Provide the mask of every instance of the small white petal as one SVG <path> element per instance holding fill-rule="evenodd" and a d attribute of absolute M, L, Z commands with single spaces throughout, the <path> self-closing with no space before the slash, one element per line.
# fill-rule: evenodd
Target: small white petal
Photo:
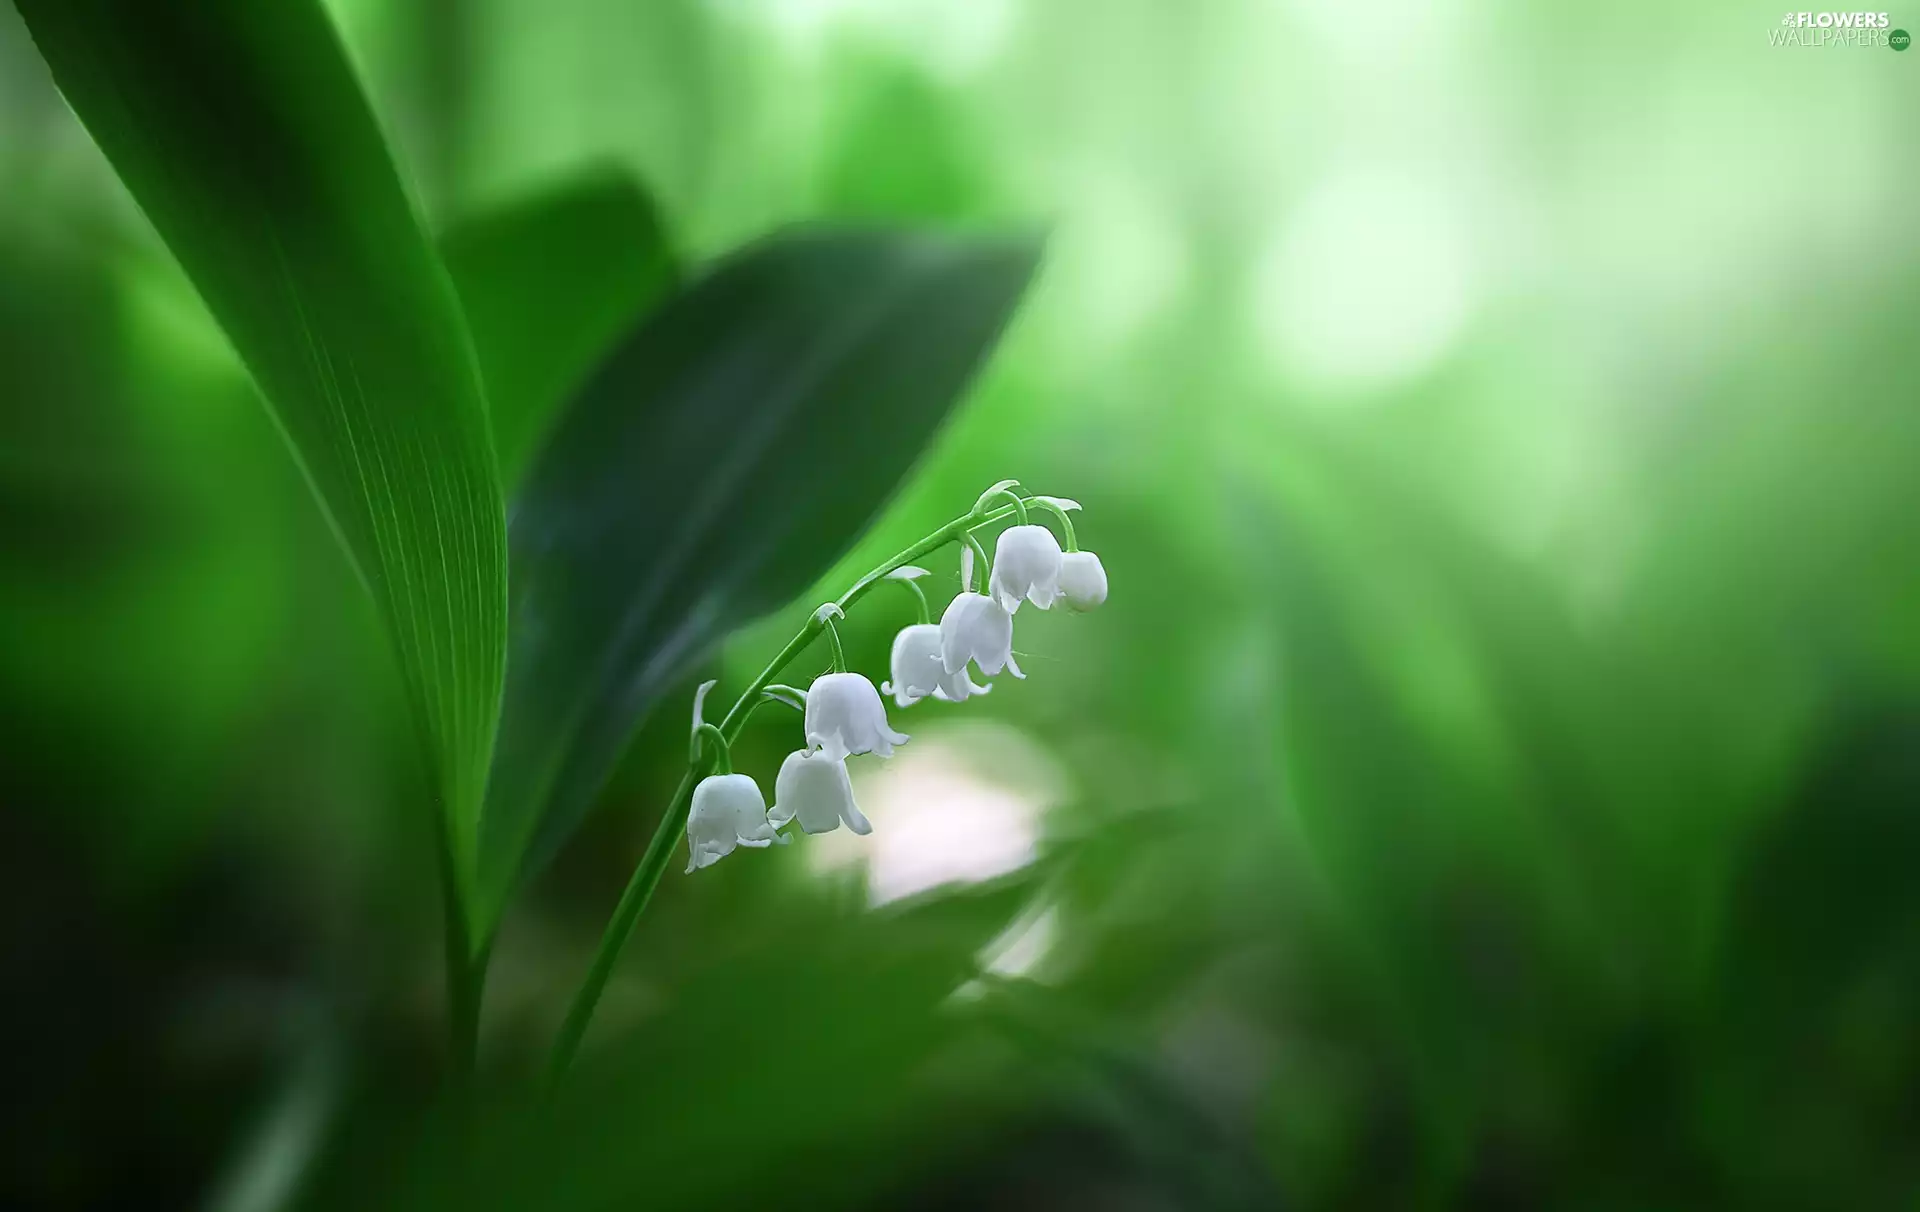
<path fill-rule="evenodd" d="M 1017 613 L 1023 600 L 1021 594 L 1010 589 L 1002 579 L 1000 569 L 996 566 L 990 579 L 989 594 L 999 607 L 1010 616 Z"/>
<path fill-rule="evenodd" d="M 983 695 L 991 691 L 991 684 L 983 685 L 973 683 L 965 668 L 945 680 L 940 692 L 952 702 L 964 702 L 967 698 Z"/>
<path fill-rule="evenodd" d="M 966 601 L 974 596 L 969 590 L 956 597 L 944 611 L 939 625 L 942 639 L 942 664 L 945 672 L 952 673 L 961 670 L 972 656 L 966 645 L 965 627 L 963 619 L 967 609 Z"/>
<path fill-rule="evenodd" d="M 805 737 L 812 750 L 834 760 L 843 760 L 851 755 L 848 748 L 837 733 L 823 735 L 810 733 Z"/>

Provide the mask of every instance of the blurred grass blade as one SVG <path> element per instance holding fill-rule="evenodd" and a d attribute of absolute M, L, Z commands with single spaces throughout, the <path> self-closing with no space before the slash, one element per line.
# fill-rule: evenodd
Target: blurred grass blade
<path fill-rule="evenodd" d="M 252 373 L 389 626 L 428 758 L 453 877 L 465 896 L 471 894 L 475 828 L 496 721 L 505 645 L 505 526 L 479 373 L 453 290 L 420 227 L 334 30 L 315 0 L 265 5 L 226 0 L 180 5 L 124 0 L 19 0 L 18 6 L 59 86 L 191 279 Z"/>
<path fill-rule="evenodd" d="M 500 745 L 482 829 L 483 883 L 495 908 L 518 875 L 541 864 L 580 819 L 652 701 L 734 626 L 790 601 L 846 551 L 905 474 L 999 334 L 1036 267 L 1036 239 L 958 240 L 880 232 L 806 231 L 775 238 L 740 252 L 666 303 L 598 370 L 555 429 L 513 505 L 512 654 Z"/>
<path fill-rule="evenodd" d="M 563 401 L 621 336 L 679 279 L 679 266 L 652 200 L 631 177 L 613 168 L 594 169 L 505 206 L 461 220 L 442 234 L 439 248 L 460 296 L 484 375 L 502 483 L 516 485 Z"/>

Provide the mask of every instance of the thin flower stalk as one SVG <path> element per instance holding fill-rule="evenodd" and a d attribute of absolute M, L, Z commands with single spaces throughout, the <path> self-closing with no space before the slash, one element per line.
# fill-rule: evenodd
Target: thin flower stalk
<path fill-rule="evenodd" d="M 550 1056 L 548 1072 L 549 1090 L 555 1089 L 572 1064 L 620 954 L 677 849 L 686 826 L 693 791 L 706 772 L 707 762 L 695 761 L 683 775 L 605 929 L 588 972 L 569 1007 Z M 764 694 L 784 670 L 818 638 L 833 614 L 843 614 L 896 571 L 954 542 L 977 542 L 971 530 L 1026 513 L 1023 501 L 1019 510 L 1011 503 L 983 513 L 974 510 L 955 518 L 863 575 L 840 597 L 814 613 L 733 702 L 716 728 L 726 746 L 736 741 L 753 710 L 768 699 Z M 724 751 L 717 745 L 709 747 L 716 755 Z"/>

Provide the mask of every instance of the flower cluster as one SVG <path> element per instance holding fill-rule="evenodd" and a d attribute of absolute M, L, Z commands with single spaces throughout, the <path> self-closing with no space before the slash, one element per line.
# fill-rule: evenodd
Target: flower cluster
<path fill-rule="evenodd" d="M 694 701 L 692 763 L 713 768 L 693 789 L 686 827 L 690 853 L 688 872 L 710 865 L 740 847 L 763 848 L 790 840 L 779 830 L 793 820 L 809 835 L 833 831 L 844 824 L 857 835 L 873 830 L 855 802 L 846 760 L 869 753 L 885 758 L 910 738 L 890 727 L 883 692 L 902 710 L 928 698 L 957 703 L 992 690 L 972 680 L 969 664 L 985 679 L 1007 672 L 1024 679 L 1012 651 L 1013 618 L 1025 602 L 1045 611 L 1058 603 L 1077 611 L 1092 610 L 1107 598 L 1107 576 L 1096 554 L 1078 549 L 1069 513 L 1080 508 L 1073 500 L 1020 494 L 1013 481 L 1003 481 L 984 492 L 970 511 L 862 579 L 841 600 L 825 605 L 718 726 L 704 722 L 703 701 L 714 683 L 703 684 Z M 920 620 L 898 632 L 891 649 L 891 679 L 877 689 L 869 678 L 847 670 L 835 622 L 866 590 L 884 579 L 906 586 L 919 602 Z M 730 770 L 730 735 L 763 700 L 785 703 L 803 711 L 804 747 L 786 756 L 776 777 L 771 809 L 753 778 Z M 918 579 L 928 574 L 910 562 L 953 541 L 960 543 L 962 589 L 934 623 Z M 834 665 L 805 691 L 771 684 L 781 667 L 820 631 L 830 639 Z M 973 564 L 987 560 L 975 531 L 1009 515 L 1017 523 L 1000 532 L 982 593 L 973 589 Z M 1029 521 L 1029 508 L 1050 511 L 1059 522 L 1066 547 L 1049 528 Z M 1002 497 L 1011 504 L 991 508 Z"/>

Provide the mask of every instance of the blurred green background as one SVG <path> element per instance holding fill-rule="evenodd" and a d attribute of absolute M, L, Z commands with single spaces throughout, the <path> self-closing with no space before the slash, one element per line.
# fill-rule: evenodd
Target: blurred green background
<path fill-rule="evenodd" d="M 979 702 L 894 713 L 914 743 L 855 772 L 873 836 L 830 835 L 666 881 L 626 954 L 565 1101 L 537 1111 L 523 1090 L 684 762 L 684 690 L 646 727 L 587 826 L 512 913 L 493 956 L 478 1106 L 450 1110 L 441 1080 L 439 935 L 430 823 L 404 798 L 405 712 L 373 615 L 233 354 L 57 92 L 11 6 L 0 19 L 0 942 L 11 1129 L 0 1146 L 0 1201 L 16 1206 L 374 1207 L 1920 1208 L 1920 420 L 1907 361 L 1920 303 L 1912 132 L 1920 58 L 1875 48 L 1770 46 L 1780 13 L 1755 3 L 1527 5 L 1480 0 L 1350 7 L 1294 0 L 334 0 L 333 12 L 433 226 L 611 167 L 643 183 L 690 262 L 789 222 L 833 217 L 978 231 L 1050 223 L 1047 264 L 997 356 L 895 503 L 818 597 L 957 512 L 1000 476 L 1086 503 L 1079 530 L 1115 583 L 1099 614 L 1020 613 L 1015 644 L 1028 675 Z M 845 628 L 851 661 L 878 681 L 908 600 L 877 594 Z M 805 602 L 737 636 L 709 673 L 741 686 L 805 615 Z M 763 714 L 735 762 L 768 782 L 794 729 Z"/>

